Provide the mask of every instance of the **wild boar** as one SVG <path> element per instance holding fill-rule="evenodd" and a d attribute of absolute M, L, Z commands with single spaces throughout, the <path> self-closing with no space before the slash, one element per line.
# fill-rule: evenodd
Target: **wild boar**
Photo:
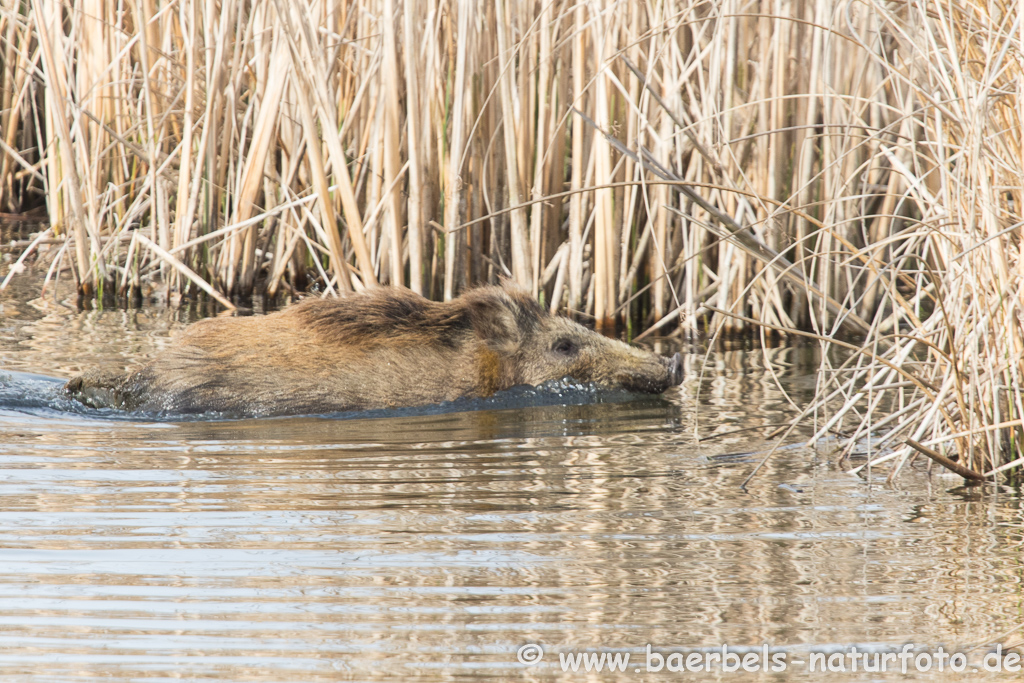
<path fill-rule="evenodd" d="M 72 379 L 63 387 L 66 394 L 92 406 L 184 414 L 211 412 L 257 416 L 322 413 L 424 405 L 466 397 L 485 397 L 518 384 L 535 385 L 564 378 L 642 393 L 660 393 L 682 381 L 679 353 L 669 359 L 598 334 L 566 318 L 549 315 L 529 294 L 510 286 L 476 288 L 449 302 L 433 302 L 406 289 L 381 287 L 342 300 L 310 299 L 266 316 L 205 319 L 190 325 L 168 349 L 137 371 L 126 375 L 87 374 Z"/>

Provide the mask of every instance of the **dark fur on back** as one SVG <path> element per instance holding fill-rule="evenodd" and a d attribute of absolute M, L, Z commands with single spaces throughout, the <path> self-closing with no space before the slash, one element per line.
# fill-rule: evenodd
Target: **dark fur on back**
<path fill-rule="evenodd" d="M 471 323 L 466 310 L 430 301 L 408 290 L 381 288 L 368 291 L 367 295 L 342 299 L 322 299 L 308 300 L 295 307 L 295 315 L 302 324 L 328 340 L 356 340 L 368 344 L 420 344 L 429 341 L 445 346 L 453 346 L 458 336 L 470 329 Z"/>
<path fill-rule="evenodd" d="M 457 345 L 459 337 L 473 329 L 480 331 L 487 328 L 485 318 L 493 318 L 496 305 L 501 305 L 514 316 L 516 327 L 521 331 L 532 330 L 545 313 L 535 300 L 518 292 L 494 287 L 486 287 L 471 291 L 458 300 L 446 302 L 434 302 L 405 289 L 384 287 L 371 290 L 361 296 L 342 299 L 310 299 L 295 307 L 294 313 L 303 326 L 330 340 L 358 340 L 362 344 L 415 345 L 430 344 L 453 348 Z"/>

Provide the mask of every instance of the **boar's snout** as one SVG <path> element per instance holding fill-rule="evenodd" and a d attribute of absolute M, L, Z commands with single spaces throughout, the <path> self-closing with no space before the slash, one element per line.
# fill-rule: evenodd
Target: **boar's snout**
<path fill-rule="evenodd" d="M 683 377 L 681 355 L 677 353 L 670 358 L 649 354 L 650 359 L 641 367 L 630 372 L 620 373 L 616 378 L 616 384 L 629 391 L 644 393 L 661 393 L 674 386 L 681 384 Z"/>

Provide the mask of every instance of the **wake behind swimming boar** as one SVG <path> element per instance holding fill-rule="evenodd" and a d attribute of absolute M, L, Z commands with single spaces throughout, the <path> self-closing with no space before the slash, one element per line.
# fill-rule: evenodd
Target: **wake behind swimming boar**
<path fill-rule="evenodd" d="M 682 381 L 679 354 L 669 359 L 603 336 L 565 318 L 547 314 L 529 294 L 508 285 L 475 288 L 448 302 L 433 302 L 405 289 L 381 287 L 344 299 L 310 299 L 266 316 L 204 319 L 189 326 L 169 348 L 139 370 L 126 375 L 85 374 L 68 381 L 63 391 L 87 405 L 159 412 L 186 413 L 218 412 L 260 416 L 321 413 L 425 405 L 467 397 L 486 397 L 513 386 L 568 378 L 636 392 L 660 393 Z"/>

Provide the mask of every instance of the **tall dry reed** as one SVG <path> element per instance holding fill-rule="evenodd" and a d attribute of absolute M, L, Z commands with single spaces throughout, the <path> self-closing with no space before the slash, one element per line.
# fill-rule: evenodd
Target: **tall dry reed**
<path fill-rule="evenodd" d="M 303 289 L 312 281 L 326 294 L 342 294 L 378 283 L 399 283 L 437 299 L 505 275 L 536 294 L 547 306 L 640 332 L 729 333 L 747 329 L 810 333 L 825 347 L 820 400 L 805 416 L 841 437 L 844 451 L 868 449 L 872 468 L 891 463 L 893 475 L 916 453 L 945 454 L 976 475 L 1022 461 L 1022 307 L 1021 213 L 1024 155 L 1024 28 L 1020 4 L 940 1 L 675 0 L 388 0 L 314 1 L 2 0 L 0 22 L 0 211 L 17 212 L 44 201 L 63 259 L 86 296 L 125 292 L 152 282 L 180 292 L 205 291 L 230 307 L 234 297 Z M 846 355 L 831 353 L 838 337 L 856 339 Z"/>

